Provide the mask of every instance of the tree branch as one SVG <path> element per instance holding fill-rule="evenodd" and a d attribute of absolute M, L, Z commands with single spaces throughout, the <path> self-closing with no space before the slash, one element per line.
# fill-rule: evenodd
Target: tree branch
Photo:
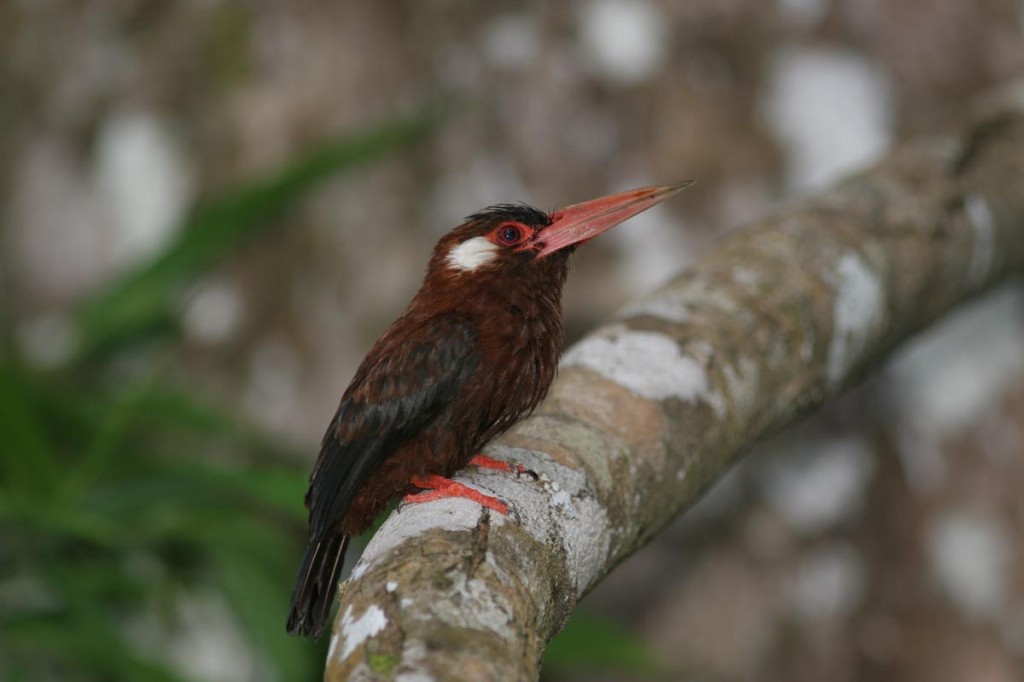
<path fill-rule="evenodd" d="M 494 492 L 519 509 L 521 526 L 465 500 L 440 500 L 394 512 L 372 540 L 343 590 L 326 669 L 326 679 L 479 680 L 536 680 L 545 643 L 562 627 L 580 597 L 702 494 L 758 438 L 821 404 L 870 368 L 879 366 L 891 349 L 959 303 L 1024 267 L 1024 96 L 1013 100 L 991 105 L 958 132 L 919 139 L 893 152 L 884 162 L 819 195 L 794 204 L 723 241 L 701 264 L 630 308 L 568 350 L 548 399 L 535 414 L 489 447 L 488 453 L 519 462 L 540 474 L 540 481 L 486 472 L 465 472 L 462 481 Z"/>

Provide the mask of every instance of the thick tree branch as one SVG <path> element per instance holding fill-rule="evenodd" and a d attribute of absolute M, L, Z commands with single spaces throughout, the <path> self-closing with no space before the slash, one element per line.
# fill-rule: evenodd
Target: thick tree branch
<path fill-rule="evenodd" d="M 330 679 L 536 680 L 545 643 L 562 627 L 579 597 L 689 505 L 756 439 L 822 403 L 870 367 L 879 366 L 890 349 L 962 301 L 1024 267 L 1024 98 L 989 109 L 958 132 L 924 138 L 901 147 L 881 164 L 820 195 L 792 205 L 724 241 L 701 264 L 635 305 L 567 351 L 551 394 L 536 414 L 487 449 L 492 454 L 522 463 L 542 475 L 540 482 L 484 472 L 467 472 L 461 480 L 500 494 L 520 511 L 522 526 L 463 500 L 444 500 L 410 507 L 392 515 L 375 536 L 343 590 L 325 675 Z"/>

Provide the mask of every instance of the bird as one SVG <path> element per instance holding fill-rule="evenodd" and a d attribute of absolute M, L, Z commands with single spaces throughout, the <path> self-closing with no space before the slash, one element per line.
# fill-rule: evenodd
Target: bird
<path fill-rule="evenodd" d="M 405 493 L 404 504 L 414 504 L 444 497 L 466 497 L 499 514 L 514 512 L 504 501 L 451 480 L 452 475 L 469 464 L 519 473 L 522 468 L 478 454 L 488 442 L 531 413 L 545 396 L 555 374 L 563 339 L 561 296 L 571 255 L 578 246 L 691 185 L 691 181 L 619 192 L 547 213 L 526 204 L 497 204 L 471 215 L 436 242 L 421 286 L 406 309 L 371 347 L 348 386 L 322 440 L 305 499 L 309 517 L 309 539 L 294 586 L 286 627 L 291 635 L 320 637 L 329 617 L 349 539 L 365 532 L 391 499 Z"/>

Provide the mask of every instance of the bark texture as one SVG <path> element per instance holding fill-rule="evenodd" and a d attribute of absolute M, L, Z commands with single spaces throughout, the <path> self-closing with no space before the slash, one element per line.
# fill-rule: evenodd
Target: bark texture
<path fill-rule="evenodd" d="M 539 473 L 540 481 L 486 472 L 464 472 L 460 480 L 502 496 L 519 510 L 521 526 L 464 500 L 445 500 L 409 507 L 391 516 L 375 536 L 342 591 L 325 673 L 328 680 L 536 680 L 545 643 L 561 628 L 581 596 L 702 494 L 756 439 L 817 406 L 884 359 L 893 347 L 961 302 L 1024 268 L 1024 96 L 1020 92 L 989 103 L 959 130 L 915 140 L 895 150 L 885 161 L 821 194 L 792 204 L 729 238 L 696 267 L 627 309 L 567 351 L 550 395 L 535 414 L 486 449 L 490 455 L 519 462 Z"/>

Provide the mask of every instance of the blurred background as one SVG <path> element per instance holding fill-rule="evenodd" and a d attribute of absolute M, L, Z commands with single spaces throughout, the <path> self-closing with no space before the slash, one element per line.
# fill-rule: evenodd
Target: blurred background
<path fill-rule="evenodd" d="M 819 188 L 878 157 L 894 140 L 940 126 L 968 98 L 1024 74 L 1024 3 L 1016 0 L 581 0 L 561 3 L 295 0 L 289 3 L 8 0 L 0 7 L 0 680 L 312 680 L 320 677 L 326 645 L 284 636 L 285 608 L 306 533 L 302 494 L 321 434 L 360 358 L 416 290 L 431 244 L 466 215 L 490 203 L 524 200 L 547 209 L 635 186 L 697 178 L 696 188 L 593 243 L 576 258 L 565 299 L 570 340 L 704 254 L 718 238 L 787 199 Z M 545 658 L 544 680 L 1020 680 L 1024 673 L 1024 299 L 1019 286 L 989 296 L 928 333 L 836 404 L 760 446 L 694 510 L 621 567 L 585 601 Z"/>

